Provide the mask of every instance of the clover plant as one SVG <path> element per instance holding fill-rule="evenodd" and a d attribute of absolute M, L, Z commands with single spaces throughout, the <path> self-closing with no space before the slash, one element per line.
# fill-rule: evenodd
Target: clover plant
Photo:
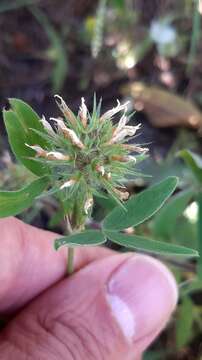
<path fill-rule="evenodd" d="M 101 100 L 97 105 L 95 97 L 92 114 L 88 110 L 82 97 L 78 114 L 74 114 L 60 95 L 55 95 L 55 100 L 61 112 L 61 117 L 52 117 L 48 122 L 44 116 L 40 117 L 31 107 L 21 100 L 17 99 L 9 99 L 11 109 L 2 111 L 10 145 L 17 160 L 33 173 L 36 177 L 30 184 L 17 191 L 0 191 L 0 217 L 4 217 L 18 214 L 31 206 L 36 198 L 52 195 L 56 197 L 60 203 L 63 214 L 66 221 L 67 233 L 62 237 L 55 240 L 55 249 L 58 250 L 62 246 L 68 246 L 68 262 L 67 269 L 69 274 L 73 272 L 74 267 L 73 260 L 75 246 L 102 245 L 108 240 L 129 248 L 163 254 L 187 256 L 195 256 L 199 254 L 194 250 L 180 246 L 157 241 L 137 235 L 129 235 L 124 231 L 130 227 L 134 227 L 144 222 L 160 209 L 164 203 L 174 191 L 177 185 L 177 177 L 170 177 L 136 195 L 130 196 L 126 186 L 128 177 L 136 176 L 136 163 L 142 159 L 148 150 L 135 142 L 136 135 L 141 125 L 128 125 L 131 117 L 127 112 L 128 103 L 122 104 L 118 101 L 117 106 L 101 114 Z M 103 219 L 99 230 L 86 228 L 87 218 L 91 217 L 94 204 L 95 197 L 113 197 L 118 205 Z M 116 122 L 116 116 L 121 113 L 120 119 Z"/>

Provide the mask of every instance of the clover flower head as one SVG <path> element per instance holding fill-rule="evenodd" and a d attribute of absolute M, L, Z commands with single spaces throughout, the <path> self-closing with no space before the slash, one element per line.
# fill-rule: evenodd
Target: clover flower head
<path fill-rule="evenodd" d="M 50 118 L 53 123 L 53 128 L 43 115 L 41 122 L 44 131 L 40 134 L 46 141 L 46 147 L 43 148 L 37 144 L 25 144 L 35 152 L 35 160 L 48 167 L 51 185 L 51 191 L 57 192 L 64 203 L 67 203 L 70 210 L 79 204 L 80 217 L 89 215 L 93 205 L 93 196 L 105 196 L 107 192 L 119 202 L 128 199 L 129 195 L 124 185 L 128 176 L 133 174 L 137 156 L 130 153 L 144 154 L 149 150 L 137 144 L 127 144 L 128 140 L 135 136 L 141 125 L 127 125 L 131 118 L 127 114 L 127 110 L 128 102 L 121 104 L 117 99 L 117 106 L 100 115 L 101 102 L 97 105 L 95 100 L 92 114 L 88 110 L 83 97 L 80 104 L 78 114 L 74 114 L 60 95 L 55 95 L 56 102 L 63 116 Z M 117 124 L 115 116 L 122 111 L 122 115 Z"/>

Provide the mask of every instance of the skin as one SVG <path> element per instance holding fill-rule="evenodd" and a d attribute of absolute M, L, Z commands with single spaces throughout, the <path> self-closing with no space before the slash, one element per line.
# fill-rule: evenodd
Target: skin
<path fill-rule="evenodd" d="M 0 350 L 1 358 L 5 360 L 46 360 L 81 360 L 85 359 L 108 360 L 138 360 L 142 358 L 142 353 L 151 343 L 166 325 L 176 305 L 177 299 L 177 292 L 174 279 L 166 267 L 159 262 L 143 255 L 119 254 L 104 248 L 77 248 L 75 254 L 75 273 L 70 277 L 65 277 L 67 249 L 63 248 L 57 252 L 53 248 L 53 244 L 56 234 L 35 228 L 14 218 L 0 219 L 1 246 L 0 251 L 0 314 L 9 321 L 5 327 L 0 333 Z"/>

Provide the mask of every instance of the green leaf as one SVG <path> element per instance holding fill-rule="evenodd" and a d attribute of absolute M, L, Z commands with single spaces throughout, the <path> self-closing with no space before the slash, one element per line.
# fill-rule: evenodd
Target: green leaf
<path fill-rule="evenodd" d="M 198 250 L 198 245 L 197 228 L 196 223 L 191 222 L 189 219 L 184 216 L 181 216 L 177 221 L 174 229 L 172 235 L 169 240 L 173 240 L 178 244 L 186 247 L 190 247 Z"/>
<path fill-rule="evenodd" d="M 178 316 L 176 326 L 176 341 L 177 349 L 180 350 L 188 343 L 192 336 L 192 329 L 194 318 L 193 314 L 194 314 L 193 310 L 194 307 L 190 297 L 187 296 L 182 299 L 182 302 L 179 308 Z"/>
<path fill-rule="evenodd" d="M 25 130 L 25 131 L 29 132 L 30 127 L 31 128 L 34 128 L 38 130 L 43 131 L 43 126 L 40 121 L 40 118 L 36 112 L 27 104 L 23 101 L 19 99 L 11 98 L 10 100 L 9 98 L 9 102 L 11 106 L 11 107 L 16 114 L 19 118 L 19 120 Z"/>
<path fill-rule="evenodd" d="M 39 176 L 44 175 L 48 173 L 48 168 L 30 159 L 36 155 L 35 151 L 27 147 L 25 143 L 32 145 L 39 145 L 43 147 L 47 147 L 47 142 L 41 137 L 30 129 L 34 128 L 44 133 L 44 130 L 39 117 L 34 111 L 31 107 L 22 101 L 17 99 L 10 99 L 9 101 L 13 110 L 3 111 L 3 116 L 10 144 L 13 152 L 18 160 L 26 167 L 35 174 Z"/>
<path fill-rule="evenodd" d="M 14 216 L 20 213 L 24 210 L 30 207 L 37 196 L 44 191 L 44 190 L 47 186 L 49 181 L 47 177 L 43 177 L 36 180 L 35 180 L 30 184 L 26 186 L 22 189 L 17 191 L 0 191 L 0 217 Z"/>
<path fill-rule="evenodd" d="M 97 203 L 102 209 L 102 211 L 110 211 L 114 209 L 117 205 L 117 203 L 113 198 L 108 195 L 107 196 L 106 195 L 104 199 L 104 197 L 101 197 L 95 196 L 96 205 Z"/>
<path fill-rule="evenodd" d="M 190 280 L 186 281 L 182 284 L 181 283 L 180 290 L 180 298 L 187 297 L 185 296 L 191 295 L 195 293 L 201 292 L 202 288 L 202 284 L 201 280 L 197 280 L 199 279 L 195 277 Z"/>
<path fill-rule="evenodd" d="M 60 247 L 65 245 L 70 247 L 81 246 L 87 246 L 100 245 L 106 242 L 105 236 L 101 231 L 95 230 L 87 230 L 80 233 L 75 234 L 71 235 L 61 238 L 55 240 L 55 248 L 57 251 Z"/>
<path fill-rule="evenodd" d="M 110 230 L 122 230 L 129 227 L 133 226 L 137 226 L 138 224 L 142 223 L 149 218 L 158 211 L 175 189 L 177 184 L 177 177 L 170 177 L 165 180 L 140 193 L 137 195 L 131 197 L 128 201 L 124 203 L 125 210 L 120 207 L 116 207 L 104 220 L 103 225 L 103 229 Z"/>
<path fill-rule="evenodd" d="M 181 215 L 187 206 L 191 199 L 195 193 L 195 191 L 193 190 L 185 190 L 172 197 L 159 212 L 155 217 L 154 219 L 153 226 L 154 235 L 164 237 L 170 237 L 172 234 L 175 228 L 177 222 L 177 218 Z"/>
<path fill-rule="evenodd" d="M 164 242 L 161 242 L 140 236 L 134 235 L 127 235 L 122 233 L 105 231 L 105 233 L 110 240 L 115 243 L 129 248 L 149 252 L 165 255 L 172 256 L 196 257 L 198 256 L 198 252 L 189 248 L 184 247 Z"/>
<path fill-rule="evenodd" d="M 202 160 L 198 155 L 194 153 L 189 150 L 183 150 L 179 152 L 179 156 L 183 158 L 188 167 L 190 168 L 197 180 L 201 183 L 202 181 Z"/>

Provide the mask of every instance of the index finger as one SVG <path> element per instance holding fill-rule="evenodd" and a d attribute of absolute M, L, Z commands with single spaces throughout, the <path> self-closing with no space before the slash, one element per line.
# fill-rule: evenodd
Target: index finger
<path fill-rule="evenodd" d="M 53 245 L 55 239 L 58 235 L 54 233 L 36 228 L 21 221 L 15 218 L 8 218 L 6 219 L 0 219 L 0 232 L 1 236 L 0 257 L 0 313 L 11 313 L 22 307 L 29 301 L 47 288 L 63 278 L 66 272 L 67 260 L 67 248 L 63 248 L 56 252 Z M 77 248 L 75 252 L 75 270 L 76 270 L 101 257 L 113 254 L 113 252 L 104 248 L 90 247 L 88 248 Z"/>

